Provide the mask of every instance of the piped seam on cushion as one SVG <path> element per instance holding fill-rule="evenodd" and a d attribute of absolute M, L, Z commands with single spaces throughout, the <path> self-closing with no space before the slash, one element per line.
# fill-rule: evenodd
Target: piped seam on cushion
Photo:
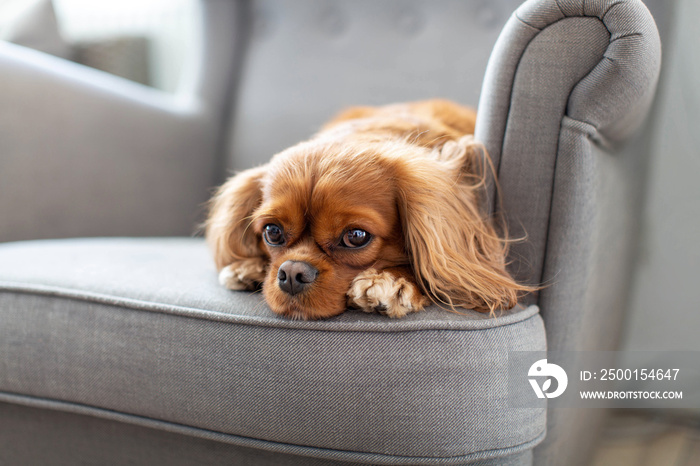
<path fill-rule="evenodd" d="M 0 391 L 0 402 L 41 409 L 47 409 L 129 424 L 223 443 L 281 453 L 325 459 L 387 465 L 422 464 L 428 465 L 432 464 L 449 465 L 508 456 L 530 450 L 543 441 L 546 434 L 546 428 L 537 434 L 534 438 L 518 444 L 501 448 L 473 452 L 458 456 L 445 457 L 433 456 L 405 456 L 368 452 L 340 450 L 284 443 L 235 435 L 151 418 L 72 402 Z"/>
<path fill-rule="evenodd" d="M 396 321 L 381 327 L 369 322 L 344 322 L 294 321 L 283 319 L 236 315 L 202 309 L 121 297 L 51 286 L 18 282 L 0 281 L 0 293 L 6 292 L 51 297 L 110 305 L 134 310 L 169 314 L 183 317 L 237 324 L 300 330 L 351 332 L 376 332 L 380 333 L 421 331 L 428 330 L 448 330 L 477 331 L 517 324 L 528 320 L 539 314 L 539 308 L 533 304 L 518 312 L 501 317 L 467 321 Z"/>

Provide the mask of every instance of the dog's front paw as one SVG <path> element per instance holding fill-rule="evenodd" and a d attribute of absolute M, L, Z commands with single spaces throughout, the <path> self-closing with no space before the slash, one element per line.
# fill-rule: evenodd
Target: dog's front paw
<path fill-rule="evenodd" d="M 428 299 L 422 295 L 416 284 L 403 277 L 395 275 L 389 271 L 378 272 L 374 269 L 368 269 L 357 276 L 353 281 L 347 294 L 349 306 L 359 308 L 366 312 L 378 312 L 393 318 L 400 318 L 409 313 L 422 310 L 428 303 Z"/>
<path fill-rule="evenodd" d="M 264 281 L 266 271 L 267 261 L 260 257 L 256 257 L 236 261 L 221 269 L 219 273 L 219 283 L 227 288 L 231 290 L 254 290 Z"/>

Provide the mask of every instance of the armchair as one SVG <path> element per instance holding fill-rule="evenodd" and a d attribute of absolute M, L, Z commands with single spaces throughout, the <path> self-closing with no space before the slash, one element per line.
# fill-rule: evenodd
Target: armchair
<path fill-rule="evenodd" d="M 644 151 L 628 150 L 653 98 L 660 65 L 659 36 L 649 11 L 637 0 L 497 2 L 363 0 L 358 1 L 204 0 L 202 52 L 178 95 L 169 95 L 21 47 L 0 43 L 0 219 L 0 342 L 0 464 L 419 464 L 540 465 L 584 464 L 604 412 L 509 408 L 504 401 L 508 351 L 614 349 L 618 335 L 632 256 Z M 322 322 L 287 321 L 270 313 L 259 294 L 231 293 L 218 286 L 213 264 L 202 239 L 189 237 L 210 188 L 222 180 L 228 169 L 246 169 L 313 132 L 325 119 L 346 105 L 388 103 L 437 96 L 479 106 L 476 137 L 485 143 L 497 168 L 504 208 L 513 236 L 528 236 L 512 248 L 512 271 L 520 280 L 548 285 L 496 319 L 474 312 L 451 314 L 433 307 L 398 321 L 353 311 Z M 501 18 L 515 10 L 499 35 Z"/>

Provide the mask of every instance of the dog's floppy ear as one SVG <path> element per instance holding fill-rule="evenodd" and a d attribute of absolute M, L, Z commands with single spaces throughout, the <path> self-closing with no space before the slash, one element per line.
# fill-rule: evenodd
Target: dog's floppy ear
<path fill-rule="evenodd" d="M 254 232 L 251 225 L 253 211 L 262 203 L 262 179 L 267 171 L 267 165 L 258 167 L 243 171 L 232 177 L 220 187 L 210 202 L 208 218 L 205 225 L 205 234 L 207 242 L 213 252 L 216 265 L 219 270 L 235 261 L 265 256 L 265 252 L 260 239 Z"/>
<path fill-rule="evenodd" d="M 498 236 L 489 217 L 485 215 L 480 207 L 480 193 L 484 188 L 484 166 L 489 162 L 484 147 L 467 137 L 434 150 L 433 158 L 417 157 L 407 160 L 399 177 L 399 209 L 407 248 L 418 281 L 435 301 L 452 309 L 459 307 L 493 312 L 498 309 L 508 309 L 516 305 L 519 294 L 532 290 L 515 282 L 504 268 L 508 243 Z"/>

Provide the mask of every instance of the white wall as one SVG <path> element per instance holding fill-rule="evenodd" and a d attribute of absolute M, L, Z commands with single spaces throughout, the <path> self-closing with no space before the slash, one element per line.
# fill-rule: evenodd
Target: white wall
<path fill-rule="evenodd" d="M 70 42 L 81 41 L 93 41 L 125 35 L 141 36 L 149 39 L 151 79 L 154 87 L 174 93 L 178 88 L 183 70 L 196 53 L 200 36 L 199 6 L 197 0 L 52 0 L 59 24 L 61 35 Z M 0 32 L 38 2 L 47 0 L 0 0 Z"/>
<path fill-rule="evenodd" d="M 665 75 L 660 85 L 660 104 L 656 115 L 645 212 L 639 265 L 634 284 L 631 307 L 624 347 L 631 350 L 687 350 L 700 351 L 700 26 L 700 0 L 679 0 L 668 43 L 664 44 L 664 59 Z"/>
<path fill-rule="evenodd" d="M 152 78 L 154 87 L 168 91 L 176 91 L 178 86 L 183 66 L 194 51 L 193 46 L 196 42 L 199 12 L 197 2 L 192 0 L 54 0 L 54 4 L 64 38 L 71 40 L 93 40 L 121 34 L 143 35 L 151 40 L 152 68 Z"/>

